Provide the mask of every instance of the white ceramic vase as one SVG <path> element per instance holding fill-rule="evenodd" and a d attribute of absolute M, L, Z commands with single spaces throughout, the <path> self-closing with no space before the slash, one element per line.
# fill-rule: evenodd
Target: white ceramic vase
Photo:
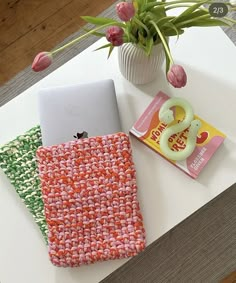
<path fill-rule="evenodd" d="M 118 55 L 119 67 L 122 74 L 126 79 L 134 84 L 145 84 L 150 82 L 156 79 L 158 70 L 161 68 L 165 58 L 164 50 L 162 44 L 155 45 L 152 50 L 150 57 L 146 55 L 143 49 L 134 44 L 130 43 L 125 43 L 118 48 Z"/>

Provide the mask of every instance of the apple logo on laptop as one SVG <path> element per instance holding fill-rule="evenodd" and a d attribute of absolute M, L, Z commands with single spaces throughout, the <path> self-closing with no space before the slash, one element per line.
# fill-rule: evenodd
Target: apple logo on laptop
<path fill-rule="evenodd" d="M 88 138 L 88 133 L 85 131 L 84 131 L 80 133 L 75 133 L 77 134 L 73 136 L 74 138 L 79 139 L 84 138 Z"/>

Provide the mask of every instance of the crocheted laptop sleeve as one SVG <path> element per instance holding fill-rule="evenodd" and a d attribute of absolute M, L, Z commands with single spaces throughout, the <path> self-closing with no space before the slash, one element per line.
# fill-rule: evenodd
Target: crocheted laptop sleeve
<path fill-rule="evenodd" d="M 36 160 L 36 151 L 38 147 L 42 145 L 41 138 L 41 134 L 40 127 L 36 126 L 3 146 L 0 149 L 0 166 L 7 176 L 14 187 L 17 193 L 20 197 L 34 218 L 42 233 L 46 242 L 47 242 L 47 225 L 45 220 L 43 204 L 40 183 L 38 176 Z"/>
<path fill-rule="evenodd" d="M 87 138 L 54 146 L 40 147 L 37 151 L 38 166 L 42 189 L 46 219 L 49 231 L 48 237 L 49 257 L 54 265 L 64 267 L 68 266 L 73 267 L 111 259 L 125 258 L 134 256 L 145 248 L 145 231 L 137 197 L 136 174 L 132 159 L 129 138 L 124 132 L 105 136 Z"/>

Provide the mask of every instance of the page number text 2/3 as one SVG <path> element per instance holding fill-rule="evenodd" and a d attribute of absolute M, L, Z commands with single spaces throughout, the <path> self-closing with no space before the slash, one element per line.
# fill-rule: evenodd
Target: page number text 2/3
<path fill-rule="evenodd" d="M 216 17 L 223 17 L 228 13 L 228 9 L 227 5 L 226 5 L 223 3 L 212 3 L 209 7 L 209 12 L 211 16 Z"/>

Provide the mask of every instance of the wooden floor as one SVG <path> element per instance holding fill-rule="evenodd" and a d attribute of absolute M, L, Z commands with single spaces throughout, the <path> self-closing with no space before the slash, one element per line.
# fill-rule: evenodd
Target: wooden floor
<path fill-rule="evenodd" d="M 45 51 L 50 50 L 67 37 L 81 28 L 85 24 L 79 17 L 83 15 L 87 15 L 96 16 L 111 5 L 115 1 L 109 0 L 101 0 L 97 1 L 85 0 L 0 0 L 0 86 L 16 75 L 20 71 L 31 64 L 35 55 L 41 51 Z"/>

